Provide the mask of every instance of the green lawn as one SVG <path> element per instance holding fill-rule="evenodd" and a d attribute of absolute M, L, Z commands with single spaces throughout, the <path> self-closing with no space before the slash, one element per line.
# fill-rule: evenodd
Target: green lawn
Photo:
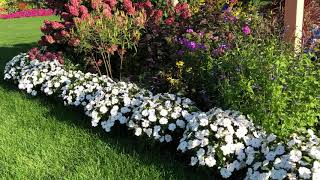
<path fill-rule="evenodd" d="M 41 34 L 39 28 L 45 17 L 8 20 L 0 20 L 0 69 L 1 73 L 0 88 L 0 179 L 123 179 L 213 179 L 213 175 L 207 175 L 203 170 L 189 167 L 174 154 L 174 150 L 167 151 L 168 147 L 156 146 L 150 146 L 146 141 L 133 137 L 123 130 L 116 130 L 111 134 L 107 134 L 101 131 L 101 128 L 92 128 L 89 120 L 77 110 L 63 107 L 62 103 L 43 97 L 33 98 L 17 90 L 16 86 L 4 82 L 2 73 L 5 63 L 20 52 L 25 52 L 35 45 Z"/>

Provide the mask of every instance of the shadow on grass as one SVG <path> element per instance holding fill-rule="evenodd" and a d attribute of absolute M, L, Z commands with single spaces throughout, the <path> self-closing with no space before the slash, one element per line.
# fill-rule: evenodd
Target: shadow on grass
<path fill-rule="evenodd" d="M 132 132 L 127 130 L 126 127 L 113 127 L 112 132 L 108 133 L 104 132 L 101 127 L 93 128 L 92 129 L 90 119 L 84 115 L 80 108 L 76 109 L 71 107 L 65 107 L 63 104 L 52 97 L 47 97 L 43 95 L 36 98 L 41 104 L 49 109 L 47 116 L 53 116 L 58 120 L 71 126 L 75 126 L 83 129 L 97 136 L 114 149 L 120 153 L 122 152 L 132 156 L 136 156 L 145 164 L 155 166 L 160 169 L 162 169 L 169 173 L 164 175 L 163 179 L 169 179 L 169 177 L 173 177 L 176 179 L 218 179 L 219 176 L 212 171 L 209 171 L 204 168 L 196 168 L 188 166 L 189 158 L 187 159 L 176 152 L 176 144 L 165 145 L 158 143 L 154 144 L 142 138 L 135 137 Z M 3 81 L 2 73 L 5 65 L 10 59 L 21 52 L 25 52 L 35 44 L 19 44 L 9 47 L 0 47 L 1 56 L 0 63 L 1 76 L 0 85 L 3 88 L 8 91 L 19 91 L 15 85 Z M 23 93 L 28 98 L 32 98 L 24 93 Z M 236 177 L 232 179 L 240 179 Z"/>

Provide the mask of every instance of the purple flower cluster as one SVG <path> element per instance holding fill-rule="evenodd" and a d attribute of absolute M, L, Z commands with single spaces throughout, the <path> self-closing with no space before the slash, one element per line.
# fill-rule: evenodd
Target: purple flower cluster
<path fill-rule="evenodd" d="M 246 35 L 247 35 L 251 34 L 251 30 L 249 26 L 247 25 L 245 25 L 242 29 L 243 33 Z"/>
<path fill-rule="evenodd" d="M 230 48 L 225 44 L 221 44 L 218 48 L 213 50 L 212 53 L 213 56 L 218 56 L 223 55 L 226 51 L 227 50 Z"/>
<path fill-rule="evenodd" d="M 206 48 L 204 44 L 195 42 L 183 37 L 184 38 L 178 38 L 178 40 L 179 44 L 184 46 L 190 50 L 193 51 L 195 51 L 199 49 L 203 49 L 205 50 Z"/>
<path fill-rule="evenodd" d="M 32 9 L 28 10 L 25 10 L 12 13 L 8 14 L 0 14 L 0 19 L 5 19 L 20 18 L 27 17 L 44 16 L 50 16 L 54 14 L 53 10 L 49 9 Z"/>

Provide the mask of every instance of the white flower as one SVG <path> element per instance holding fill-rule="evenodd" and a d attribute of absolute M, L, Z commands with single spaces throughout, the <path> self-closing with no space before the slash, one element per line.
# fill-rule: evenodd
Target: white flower
<path fill-rule="evenodd" d="M 253 164 L 253 168 L 255 171 L 259 169 L 261 167 L 262 163 L 261 162 L 257 162 Z"/>
<path fill-rule="evenodd" d="M 185 152 L 188 145 L 189 144 L 185 141 L 181 141 L 183 142 L 180 142 L 178 148 L 176 149 L 183 151 L 181 152 Z"/>
<path fill-rule="evenodd" d="M 103 107 L 100 107 L 100 111 L 103 115 L 104 114 L 108 111 L 108 108 L 105 106 L 101 106 Z"/>
<path fill-rule="evenodd" d="M 232 144 L 225 144 L 227 145 L 222 145 L 220 148 L 223 153 L 223 155 L 225 155 L 232 154 L 234 151 L 234 145 Z"/>
<path fill-rule="evenodd" d="M 202 118 L 198 121 L 201 123 L 198 123 L 202 126 L 207 126 L 209 122 L 207 118 Z"/>
<path fill-rule="evenodd" d="M 269 151 L 266 155 L 266 160 L 271 161 L 273 161 L 275 159 L 276 155 L 277 154 L 273 151 Z"/>
<path fill-rule="evenodd" d="M 246 127 L 241 127 L 243 126 L 239 127 L 239 129 L 235 132 L 237 133 L 235 133 L 238 138 L 240 139 L 244 137 L 247 133 L 248 131 Z"/>
<path fill-rule="evenodd" d="M 168 128 L 170 131 L 174 131 L 176 129 L 176 125 L 174 123 L 170 123 Z"/>
<path fill-rule="evenodd" d="M 150 128 L 145 129 L 144 131 L 147 135 L 148 136 L 150 137 L 152 134 L 152 129 Z"/>
<path fill-rule="evenodd" d="M 205 163 L 208 167 L 212 167 L 216 165 L 216 161 L 214 157 L 215 156 L 209 156 L 205 158 Z"/>
<path fill-rule="evenodd" d="M 142 121 L 142 127 L 146 128 L 149 127 L 149 121 Z"/>
<path fill-rule="evenodd" d="M 232 144 L 233 142 L 233 136 L 232 135 L 229 135 L 225 136 L 225 142 L 228 144 Z"/>
<path fill-rule="evenodd" d="M 266 180 L 270 178 L 271 174 L 271 172 L 267 172 L 265 173 L 258 174 L 260 175 L 257 177 L 257 180 Z"/>
<path fill-rule="evenodd" d="M 127 107 L 122 107 L 120 110 L 120 112 L 124 114 L 130 112 L 131 110 Z"/>
<path fill-rule="evenodd" d="M 168 134 L 166 134 L 165 137 L 165 141 L 167 142 L 171 142 L 172 140 L 172 136 Z"/>
<path fill-rule="evenodd" d="M 55 84 L 54 82 L 54 87 L 57 88 L 61 85 L 59 84 L 61 83 L 57 82 Z"/>
<path fill-rule="evenodd" d="M 157 118 L 154 114 L 150 114 L 148 117 L 148 120 L 152 122 L 154 122 L 158 119 Z"/>
<path fill-rule="evenodd" d="M 267 142 L 269 143 L 274 141 L 275 139 L 276 141 L 277 136 L 272 133 L 273 134 L 270 134 L 267 138 Z"/>
<path fill-rule="evenodd" d="M 174 113 L 171 113 L 171 118 L 176 119 L 180 117 L 180 114 L 176 112 L 172 112 Z"/>
<path fill-rule="evenodd" d="M 127 118 L 125 116 L 121 116 L 119 119 L 120 124 L 125 124 L 127 122 Z"/>
<path fill-rule="evenodd" d="M 257 138 L 253 138 L 253 140 L 252 138 L 250 142 L 249 140 L 249 144 L 253 147 L 258 148 L 261 146 L 261 140 Z"/>
<path fill-rule="evenodd" d="M 253 155 L 249 155 L 246 160 L 246 164 L 249 165 L 251 165 L 254 160 L 254 156 Z"/>
<path fill-rule="evenodd" d="M 191 157 L 191 164 L 190 162 L 191 166 L 197 165 L 195 164 L 198 162 L 198 158 L 196 157 Z"/>
<path fill-rule="evenodd" d="M 216 125 L 212 124 L 210 124 L 210 127 L 212 131 L 217 131 L 218 129 L 218 127 Z"/>
<path fill-rule="evenodd" d="M 312 175 L 312 180 L 320 180 L 320 171 L 316 171 L 318 172 L 314 172 Z"/>
<path fill-rule="evenodd" d="M 157 125 L 155 126 L 154 127 L 154 132 L 159 132 L 161 129 L 161 127 Z"/>
<path fill-rule="evenodd" d="M 136 120 L 141 120 L 142 117 L 141 114 L 134 114 L 133 118 Z"/>
<path fill-rule="evenodd" d="M 314 135 L 314 131 L 310 129 L 307 130 L 307 131 L 309 135 L 313 136 Z"/>
<path fill-rule="evenodd" d="M 179 0 L 171 0 L 172 6 L 175 7 L 179 2 Z"/>
<path fill-rule="evenodd" d="M 140 136 L 142 133 L 142 129 L 140 128 L 136 128 L 135 130 L 135 134 L 136 136 Z"/>
<path fill-rule="evenodd" d="M 310 179 L 311 177 L 311 173 L 310 169 L 309 169 L 305 167 L 300 167 L 298 170 L 299 174 L 299 177 L 303 179 Z"/>
<path fill-rule="evenodd" d="M 37 95 L 37 91 L 33 90 L 31 93 L 32 96 L 36 96 Z"/>
<path fill-rule="evenodd" d="M 300 161 L 302 157 L 302 152 L 298 150 L 291 150 L 290 153 L 290 157 L 289 157 L 291 161 L 296 162 Z"/>
<path fill-rule="evenodd" d="M 197 139 L 193 140 L 189 140 L 188 143 L 188 149 L 192 149 L 200 145 L 202 143 Z"/>
<path fill-rule="evenodd" d="M 237 158 L 239 161 L 243 161 L 244 160 L 246 156 L 244 152 L 242 150 L 238 153 Z"/>
<path fill-rule="evenodd" d="M 204 138 L 199 142 L 201 142 L 200 146 L 203 147 L 207 146 L 209 143 L 209 139 L 208 138 Z"/>
<path fill-rule="evenodd" d="M 131 101 L 129 97 L 124 97 L 123 102 L 124 100 L 124 106 L 126 107 L 130 106 Z"/>
<path fill-rule="evenodd" d="M 95 111 L 92 111 L 91 115 L 92 119 L 98 119 L 98 112 L 94 110 Z"/>
<path fill-rule="evenodd" d="M 197 152 L 197 156 L 198 158 L 202 157 L 205 153 L 205 150 L 202 148 L 200 148 Z"/>
<path fill-rule="evenodd" d="M 271 174 L 271 178 L 277 180 L 281 180 L 285 178 L 287 174 L 287 171 L 286 171 L 282 169 L 276 170 L 278 169 L 272 169 Z"/>
<path fill-rule="evenodd" d="M 281 155 L 285 153 L 285 147 L 282 145 L 278 145 L 275 151 L 276 156 L 277 155 Z"/>
<path fill-rule="evenodd" d="M 233 174 L 225 168 L 221 168 L 220 171 L 221 176 L 224 178 L 228 178 Z"/>
<path fill-rule="evenodd" d="M 314 161 L 312 171 L 315 171 L 313 172 L 318 171 L 319 171 L 320 174 L 320 162 L 318 161 Z"/>
<path fill-rule="evenodd" d="M 160 117 L 159 123 L 163 125 L 168 123 L 168 119 L 163 117 L 161 119 Z"/>
<path fill-rule="evenodd" d="M 178 119 L 176 122 L 177 126 L 181 128 L 185 128 L 185 122 L 182 120 Z"/>
<path fill-rule="evenodd" d="M 163 109 L 160 111 L 160 115 L 164 117 L 166 117 L 168 115 L 168 111 L 164 109 Z"/>
<path fill-rule="evenodd" d="M 119 94 L 119 90 L 115 88 L 113 89 L 112 90 L 112 94 L 117 95 Z"/>
<path fill-rule="evenodd" d="M 149 114 L 147 109 L 145 109 L 141 112 L 142 116 L 147 117 Z"/>
<path fill-rule="evenodd" d="M 319 148 L 318 148 L 314 146 L 312 147 L 311 148 L 309 152 L 310 156 L 318 160 L 320 160 L 320 152 Z"/>

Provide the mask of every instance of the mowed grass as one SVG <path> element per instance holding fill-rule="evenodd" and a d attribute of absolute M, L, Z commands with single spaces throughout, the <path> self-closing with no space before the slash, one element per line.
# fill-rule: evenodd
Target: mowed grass
<path fill-rule="evenodd" d="M 213 175 L 202 169 L 190 168 L 181 158 L 174 154 L 174 147 L 170 150 L 162 145 L 148 145 L 147 141 L 134 137 L 128 132 L 123 129 L 114 129 L 113 134 L 107 134 L 99 128 L 92 128 L 89 120 L 81 112 L 71 108 L 66 108 L 59 102 L 43 96 L 34 98 L 18 90 L 16 86 L 2 80 L 5 63 L 20 52 L 25 52 L 33 46 L 35 46 L 41 35 L 39 28 L 46 17 L 8 20 L 0 20 L 0 69 L 1 73 L 0 88 L 0 179 L 131 179 L 213 179 Z M 56 19 L 54 16 L 49 19 Z"/>

